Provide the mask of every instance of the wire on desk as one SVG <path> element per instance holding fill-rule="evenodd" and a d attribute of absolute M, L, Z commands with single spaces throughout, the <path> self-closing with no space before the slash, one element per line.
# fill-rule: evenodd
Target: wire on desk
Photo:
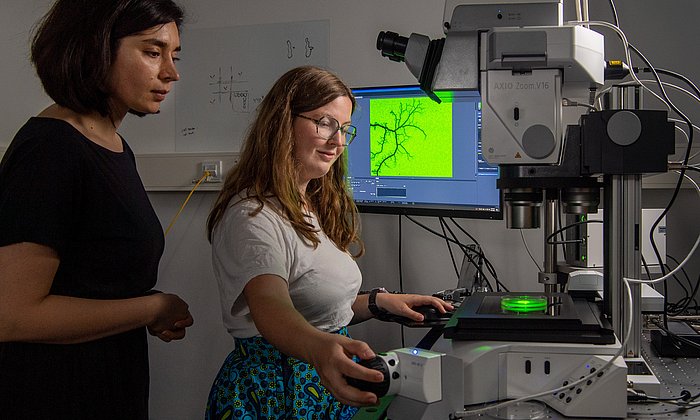
<path fill-rule="evenodd" d="M 663 331 L 670 337 L 689 346 L 696 348 L 696 349 L 700 349 L 700 344 L 693 342 L 693 341 L 672 332 L 664 326 L 659 323 L 657 320 L 652 323 Z M 680 347 L 676 345 L 677 348 Z"/>
<path fill-rule="evenodd" d="M 695 302 L 695 308 L 698 304 L 696 297 L 700 288 L 700 275 L 694 285 L 688 274 L 683 267 L 681 270 L 691 289 L 690 294 L 685 286 L 681 281 L 681 280 L 674 276 L 685 292 L 685 296 L 675 303 L 668 303 L 667 308 L 668 315 L 671 316 L 681 315 L 683 313 L 690 307 L 690 303 Z M 672 256 L 667 253 L 667 258 L 671 259 L 677 266 L 681 264 Z"/>
<path fill-rule="evenodd" d="M 656 403 L 667 403 L 677 405 L 683 408 L 694 408 L 700 406 L 700 402 L 694 402 L 700 396 L 700 393 L 693 395 L 688 390 L 682 390 L 680 397 L 662 398 L 647 395 L 644 391 L 641 390 L 627 389 L 628 397 L 628 402 L 641 403 L 651 402 Z"/>

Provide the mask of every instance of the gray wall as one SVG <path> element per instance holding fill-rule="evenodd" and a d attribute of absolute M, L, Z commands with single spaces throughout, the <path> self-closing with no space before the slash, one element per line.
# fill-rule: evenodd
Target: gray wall
<path fill-rule="evenodd" d="M 166 344 L 156 340 L 151 340 L 151 412 L 153 419 L 200 419 L 211 382 L 232 344 L 221 323 L 218 295 L 210 264 L 210 250 L 204 234 L 204 222 L 216 192 L 201 192 L 194 195 L 167 237 L 165 254 L 161 263 L 158 288 L 178 293 L 189 302 L 196 321 L 184 341 Z M 416 83 L 404 66 L 381 58 L 373 45 L 379 30 L 391 30 L 406 36 L 414 31 L 435 38 L 441 36 L 442 0 L 406 0 L 356 1 L 326 0 L 262 1 L 240 0 L 184 0 L 191 28 L 287 22 L 323 19 L 330 19 L 330 65 L 351 86 Z M 398 270 L 399 247 L 399 218 L 387 215 L 362 215 L 363 235 L 368 253 L 359 260 L 367 289 L 379 285 L 423 294 L 455 286 L 456 279 L 445 243 L 402 218 L 402 281 Z M 697 81 L 700 74 L 693 41 L 700 35 L 694 21 L 700 14 L 700 4 L 691 0 L 670 2 L 629 0 L 617 2 L 622 26 L 631 41 L 658 66 L 677 70 Z M 0 126 L 0 147 L 8 145 L 19 125 L 50 102 L 43 94 L 26 58 L 28 31 L 33 23 L 48 8 L 49 0 L 4 0 L 0 5 L 0 50 L 4 59 L 0 72 L 0 96 L 4 103 Z M 460 224 L 477 238 L 495 266 L 501 280 L 513 290 L 539 290 L 535 266 L 528 256 L 518 231 L 505 229 L 503 221 L 460 220 Z M 684 190 L 668 220 L 668 253 L 682 259 L 697 236 L 697 195 L 692 191 Z M 166 104 L 161 116 L 126 122 L 122 131 L 137 153 L 151 151 L 139 148 L 139 137 L 147 136 L 172 143 L 172 100 Z M 402 346 L 402 331 L 398 326 L 373 320 L 351 329 L 355 338 L 367 340 L 378 352 Z M 164 227 L 168 224 L 186 197 L 186 192 L 151 192 L 150 197 Z M 525 239 L 537 262 L 542 260 L 542 231 L 524 231 Z M 644 203 L 655 206 L 666 205 L 670 196 L 669 191 L 645 190 Z M 597 1 L 591 5 L 591 19 L 611 20 L 607 2 Z M 406 345 L 415 344 L 422 332 L 405 330 L 403 340 Z M 610 55 L 619 54 L 618 40 L 612 36 L 606 39 Z M 689 267 L 690 278 L 697 278 L 700 265 L 697 255 Z M 419 217 L 421 222 L 438 229 L 437 220 Z M 187 31 L 182 40 L 185 49 Z M 567 12 L 567 20 L 574 14 Z"/>

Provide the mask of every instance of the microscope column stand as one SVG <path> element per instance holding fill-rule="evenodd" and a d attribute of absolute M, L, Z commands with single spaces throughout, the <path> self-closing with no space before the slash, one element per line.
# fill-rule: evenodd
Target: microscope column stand
<path fill-rule="evenodd" d="M 641 175 L 605 175 L 604 181 L 604 280 L 607 284 L 604 291 L 610 305 L 613 327 L 621 342 L 625 340 L 625 325 L 627 325 L 628 311 L 624 310 L 627 301 L 624 294 L 623 277 L 632 278 L 639 278 L 641 261 Z M 641 285 L 631 283 L 632 321 L 631 336 L 628 340 L 623 353 L 628 357 L 638 357 L 641 353 Z M 641 109 L 642 103 L 641 89 L 636 85 L 612 86 L 610 93 L 605 97 L 608 109 Z"/>
<path fill-rule="evenodd" d="M 605 177 L 604 216 L 604 232 L 605 244 L 604 265 L 606 286 L 605 292 L 612 310 L 611 315 L 614 329 L 621 342 L 625 339 L 625 326 L 628 322 L 627 300 L 625 294 L 622 278 L 639 278 L 641 261 L 640 256 L 641 188 L 641 175 L 610 175 Z M 624 351 L 625 357 L 639 357 L 641 350 L 641 289 L 639 284 L 631 284 L 632 298 L 632 330 Z"/>
<path fill-rule="evenodd" d="M 556 245 L 551 243 L 546 239 L 555 232 L 558 207 L 557 189 L 546 189 L 545 195 L 546 195 L 544 231 L 545 240 L 544 247 L 544 262 L 543 271 L 539 276 L 539 282 L 544 284 L 544 289 L 545 293 L 557 293 L 557 258 Z M 553 310 L 554 306 L 549 309 Z"/>

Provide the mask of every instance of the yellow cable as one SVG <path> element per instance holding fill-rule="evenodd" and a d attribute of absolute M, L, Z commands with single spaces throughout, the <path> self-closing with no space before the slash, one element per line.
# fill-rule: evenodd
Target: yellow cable
<path fill-rule="evenodd" d="M 205 171 L 201 178 L 197 182 L 189 194 L 176 214 L 171 221 L 164 234 L 166 236 L 185 207 L 194 192 L 198 187 L 206 178 L 210 176 L 210 171 Z"/>

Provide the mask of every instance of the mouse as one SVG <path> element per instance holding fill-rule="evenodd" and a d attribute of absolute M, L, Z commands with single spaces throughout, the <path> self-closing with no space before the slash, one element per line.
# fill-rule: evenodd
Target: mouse
<path fill-rule="evenodd" d="M 421 313 L 424 317 L 424 322 L 429 321 L 442 320 L 446 320 L 452 317 L 452 312 L 441 313 L 437 308 L 431 305 L 421 305 L 412 308 L 412 310 Z"/>

